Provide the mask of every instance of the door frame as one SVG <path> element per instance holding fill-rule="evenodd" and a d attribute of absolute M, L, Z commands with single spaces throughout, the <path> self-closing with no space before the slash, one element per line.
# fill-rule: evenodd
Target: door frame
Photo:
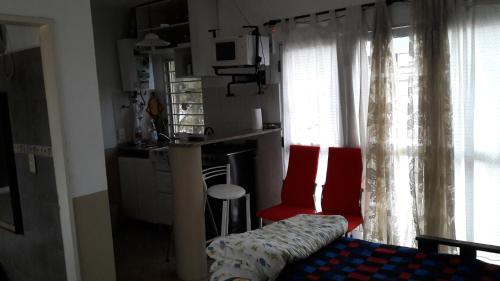
<path fill-rule="evenodd" d="M 60 221 L 64 252 L 67 281 L 81 281 L 76 232 L 75 227 L 73 206 L 69 191 L 69 187 L 68 176 L 65 159 L 65 143 L 63 134 L 62 119 L 62 109 L 60 101 L 61 93 L 59 90 L 59 82 L 57 76 L 57 66 L 56 68 L 57 57 L 55 53 L 54 36 L 54 20 L 43 18 L 0 14 L 0 24 L 15 25 L 37 27 L 39 30 L 41 54 L 49 122 L 52 150 L 52 154 L 58 198 Z"/>

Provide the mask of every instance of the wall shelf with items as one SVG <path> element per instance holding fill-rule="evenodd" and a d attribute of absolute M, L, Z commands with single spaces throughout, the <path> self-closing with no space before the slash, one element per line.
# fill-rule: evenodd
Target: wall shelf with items
<path fill-rule="evenodd" d="M 185 22 L 184 22 L 173 24 L 160 24 L 160 26 L 159 26 L 148 28 L 143 29 L 138 31 L 139 33 L 143 33 L 152 31 L 156 31 L 166 29 L 173 29 L 185 26 L 189 26 L 189 21 Z"/>
<path fill-rule="evenodd" d="M 186 0 L 161 0 L 159 1 L 153 1 L 136 6 L 135 10 L 136 14 L 137 30 L 145 30 L 154 27 L 160 27 L 166 25 L 176 25 L 176 24 L 189 22 L 188 6 Z"/>
<path fill-rule="evenodd" d="M 168 52 L 169 49 L 173 49 L 174 59 L 177 69 L 176 75 L 179 77 L 202 76 L 208 76 L 213 75 L 212 65 L 212 49 L 213 37 L 207 30 L 217 29 L 217 5 L 215 0 L 159 0 L 135 6 L 136 26 L 138 40 L 142 40 L 147 33 L 155 33 L 160 39 L 171 43 L 168 47 L 162 50 L 158 49 L 156 53 Z"/>
<path fill-rule="evenodd" d="M 140 40 L 148 33 L 152 32 L 159 36 L 161 39 L 171 43 L 170 47 L 174 47 L 182 43 L 190 42 L 189 25 L 189 17 L 187 1 L 185 0 L 163 0 L 161 1 L 155 1 L 136 6 L 135 10 L 136 18 L 136 24 L 138 39 Z"/>

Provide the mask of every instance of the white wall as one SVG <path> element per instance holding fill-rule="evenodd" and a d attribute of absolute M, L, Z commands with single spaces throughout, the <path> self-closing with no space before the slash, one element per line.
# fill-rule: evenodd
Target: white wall
<path fill-rule="evenodd" d="M 106 149 L 115 147 L 118 143 L 118 129 L 131 122 L 131 118 L 128 118 L 127 110 L 120 110 L 121 105 L 126 105 L 128 102 L 127 94 L 122 91 L 120 72 L 116 41 L 125 37 L 129 26 L 129 16 L 130 10 L 128 1 L 120 0 L 91 0 L 92 22 L 94 28 L 94 37 L 98 79 L 99 93 L 101 108 L 104 143 Z"/>
<path fill-rule="evenodd" d="M 123 92 L 122 88 L 119 61 L 117 47 L 117 40 L 127 38 L 130 27 L 130 18 L 133 12 L 133 7 L 147 1 L 143 0 L 91 0 L 92 23 L 94 27 L 94 40 L 97 66 L 99 93 L 101 108 L 104 143 L 104 149 L 115 148 L 119 143 L 124 141 L 118 139 L 120 129 L 124 129 L 125 135 L 125 141 L 131 141 L 133 133 L 134 117 L 132 110 L 121 107 L 129 105 L 128 93 Z M 145 118 L 143 124 L 145 124 L 144 128 L 145 132 L 149 126 L 149 120 L 148 115 L 144 112 Z"/>
<path fill-rule="evenodd" d="M 70 196 L 76 197 L 106 190 L 106 181 L 103 149 L 104 150 L 99 99 L 98 92 L 96 68 L 89 0 L 3 0 L 0 9 L 0 14 L 28 16 L 48 18 L 54 20 L 54 32 L 58 85 L 61 96 L 60 101 L 62 109 L 61 116 L 63 120 L 63 134 L 66 146 L 66 166 L 68 174 L 68 181 Z"/>

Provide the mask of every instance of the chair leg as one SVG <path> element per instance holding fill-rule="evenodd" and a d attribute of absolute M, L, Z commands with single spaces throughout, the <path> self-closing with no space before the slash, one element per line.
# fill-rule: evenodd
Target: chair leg
<path fill-rule="evenodd" d="M 224 200 L 222 204 L 222 210 L 221 229 L 221 236 L 225 236 L 227 235 L 228 221 L 227 217 L 229 209 L 229 204 L 228 200 Z"/>
<path fill-rule="evenodd" d="M 259 228 L 262 228 L 263 226 L 263 219 L 261 218 L 259 218 Z"/>
<path fill-rule="evenodd" d="M 251 229 L 251 218 L 250 201 L 250 194 L 247 194 L 245 195 L 246 199 L 246 221 L 247 231 L 250 231 Z"/>
<path fill-rule="evenodd" d="M 166 262 L 168 263 L 170 262 L 170 258 L 171 248 L 173 246 L 174 232 L 173 225 L 172 225 L 170 230 L 169 237 L 167 244 L 166 258 Z"/>
<path fill-rule="evenodd" d="M 214 229 L 216 233 L 216 236 L 219 236 L 219 234 L 216 222 L 215 221 L 213 212 L 210 204 L 208 200 L 208 198 L 206 202 L 206 203 L 208 207 L 209 213 L 209 215 L 211 219 Z"/>
<path fill-rule="evenodd" d="M 226 236 L 229 235 L 230 231 L 229 227 L 230 225 L 230 210 L 231 210 L 230 206 L 231 200 L 225 200 L 227 201 L 226 216 L 226 224 L 225 226 L 226 230 L 226 234 L 225 234 Z"/>

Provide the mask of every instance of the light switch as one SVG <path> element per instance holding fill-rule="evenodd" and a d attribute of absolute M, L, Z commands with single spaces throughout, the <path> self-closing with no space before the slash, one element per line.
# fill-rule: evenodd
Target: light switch
<path fill-rule="evenodd" d="M 31 173 L 35 174 L 37 173 L 36 160 L 35 155 L 33 154 L 28 154 L 29 166 L 29 170 Z"/>

